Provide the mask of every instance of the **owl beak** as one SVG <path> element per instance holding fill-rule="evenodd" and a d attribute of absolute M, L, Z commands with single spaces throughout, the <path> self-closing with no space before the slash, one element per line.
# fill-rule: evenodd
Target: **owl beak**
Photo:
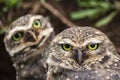
<path fill-rule="evenodd" d="M 24 40 L 29 41 L 36 41 L 36 37 L 33 31 L 29 30 L 30 31 L 27 31 L 25 35 L 26 39 Z"/>
<path fill-rule="evenodd" d="M 79 64 L 81 64 L 82 60 L 82 50 L 81 49 L 77 49 L 74 56 L 74 60 Z"/>

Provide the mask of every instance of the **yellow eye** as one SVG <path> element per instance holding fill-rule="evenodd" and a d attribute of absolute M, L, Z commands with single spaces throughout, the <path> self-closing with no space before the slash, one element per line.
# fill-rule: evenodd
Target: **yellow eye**
<path fill-rule="evenodd" d="M 36 20 L 34 21 L 32 26 L 35 28 L 40 28 L 41 27 L 41 23 L 40 20 Z"/>
<path fill-rule="evenodd" d="M 88 49 L 91 50 L 96 50 L 98 48 L 99 44 L 95 43 L 91 43 L 93 44 L 88 45 Z"/>
<path fill-rule="evenodd" d="M 68 51 L 72 49 L 72 46 L 68 44 L 62 44 L 62 49 L 66 51 Z"/>
<path fill-rule="evenodd" d="M 17 41 L 19 41 L 23 36 L 23 32 L 19 32 L 17 33 L 12 36 L 12 40 Z"/>

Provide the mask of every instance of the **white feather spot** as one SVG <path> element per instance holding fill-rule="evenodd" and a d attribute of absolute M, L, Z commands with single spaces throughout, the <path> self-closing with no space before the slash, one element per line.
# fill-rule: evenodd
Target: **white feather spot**
<path fill-rule="evenodd" d="M 117 64 L 114 64 L 115 67 L 117 67 Z"/>
<path fill-rule="evenodd" d="M 16 80 L 20 79 L 18 78 L 20 77 L 16 76 Z"/>
<path fill-rule="evenodd" d="M 70 78 L 65 79 L 68 80 L 70 80 Z"/>
<path fill-rule="evenodd" d="M 95 73 L 98 73 L 98 71 L 95 71 Z"/>
<path fill-rule="evenodd" d="M 26 76 L 27 72 L 24 70 L 23 69 L 22 74 L 23 77 Z"/>
<path fill-rule="evenodd" d="M 112 73 L 109 75 L 113 76 L 115 74 Z"/>
<path fill-rule="evenodd" d="M 19 67 L 23 68 L 25 66 L 23 64 Z"/>
<path fill-rule="evenodd" d="M 79 76 L 75 76 L 76 79 L 80 77 Z"/>
<path fill-rule="evenodd" d="M 108 76 L 106 76 L 106 79 L 110 79 L 110 77 Z"/>

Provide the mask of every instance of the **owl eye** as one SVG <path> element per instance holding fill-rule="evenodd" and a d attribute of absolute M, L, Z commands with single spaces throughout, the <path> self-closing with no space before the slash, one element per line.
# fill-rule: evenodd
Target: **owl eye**
<path fill-rule="evenodd" d="M 99 44 L 97 43 L 91 43 L 93 44 L 89 44 L 88 47 L 89 50 L 96 50 L 99 46 Z"/>
<path fill-rule="evenodd" d="M 40 28 L 41 27 L 41 23 L 40 20 L 36 20 L 34 21 L 32 26 L 34 27 L 32 28 Z"/>
<path fill-rule="evenodd" d="M 68 51 L 72 49 L 72 46 L 68 44 L 62 44 L 62 49 L 66 51 Z"/>
<path fill-rule="evenodd" d="M 19 41 L 23 36 L 23 32 L 19 32 L 17 33 L 12 36 L 12 40 L 17 41 Z"/>

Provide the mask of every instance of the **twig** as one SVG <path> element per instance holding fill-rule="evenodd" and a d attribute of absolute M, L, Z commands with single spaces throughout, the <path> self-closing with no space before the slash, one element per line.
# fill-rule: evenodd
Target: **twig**
<path fill-rule="evenodd" d="M 47 9 L 58 18 L 65 24 L 69 27 L 74 27 L 77 26 L 70 21 L 64 16 L 56 9 L 51 5 L 49 3 L 43 2 L 40 4 Z"/>

